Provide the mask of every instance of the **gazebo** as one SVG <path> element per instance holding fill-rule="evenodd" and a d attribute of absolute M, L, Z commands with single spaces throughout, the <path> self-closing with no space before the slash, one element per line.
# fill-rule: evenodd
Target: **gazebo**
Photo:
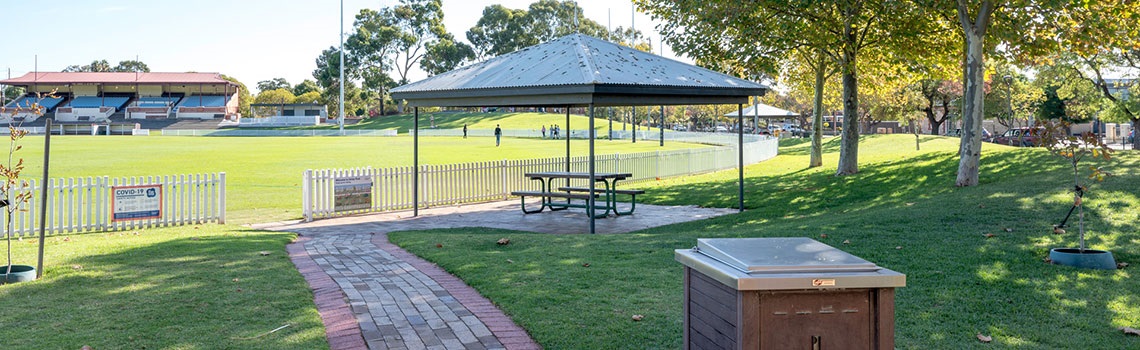
<path fill-rule="evenodd" d="M 724 116 L 729 117 L 752 116 L 754 119 L 753 123 L 756 128 L 759 128 L 758 119 L 761 118 L 769 119 L 774 118 L 784 118 L 799 117 L 798 113 L 793 112 L 769 105 L 761 103 L 757 103 L 741 111 L 732 112 L 724 114 Z"/>
<path fill-rule="evenodd" d="M 761 96 L 767 92 L 767 86 L 662 57 L 581 34 L 574 34 L 530 47 L 395 88 L 390 92 L 394 100 L 405 100 L 414 110 L 413 144 L 413 214 L 418 216 L 419 198 L 419 162 L 418 157 L 419 107 L 545 107 L 566 108 L 567 130 L 570 122 L 569 108 L 586 107 L 589 114 L 589 190 L 595 192 L 595 107 L 715 104 L 737 104 L 740 112 L 750 96 Z M 739 188 L 739 209 L 743 211 L 743 146 L 742 119 L 738 116 Z M 587 203 L 590 232 L 595 233 L 595 199 L 591 196 Z M 570 141 L 567 137 L 566 149 L 567 155 L 566 171 L 570 171 Z"/>

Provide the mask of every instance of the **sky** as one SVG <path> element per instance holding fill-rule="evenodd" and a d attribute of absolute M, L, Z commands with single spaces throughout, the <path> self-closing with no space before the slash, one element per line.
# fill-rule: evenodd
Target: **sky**
<path fill-rule="evenodd" d="M 217 72 L 235 77 L 254 90 L 258 81 L 281 77 L 293 84 L 312 78 L 316 58 L 322 50 L 339 45 L 340 0 L 205 0 L 183 1 L 139 0 L 58 0 L 49 2 L 4 0 L 0 4 L 6 29 L 0 32 L 0 77 L 17 77 L 36 70 L 43 71 L 60 71 L 70 65 L 85 65 L 104 58 L 113 66 L 120 61 L 138 59 L 148 65 L 153 72 Z M 633 9 L 630 0 L 578 0 L 587 17 L 603 25 L 630 27 L 632 20 L 635 27 L 648 34 L 656 48 L 660 40 L 649 15 L 638 13 L 632 18 Z M 493 4 L 501 4 L 509 8 L 526 9 L 533 0 L 443 0 L 445 27 L 459 39 L 466 41 L 465 32 L 478 21 L 484 7 Z M 397 0 L 344 0 L 344 32 L 350 32 L 354 16 L 360 9 L 395 6 Z M 424 78 L 426 74 L 416 69 L 409 78 L 414 81 Z M 677 58 L 666 46 L 663 51 L 666 57 Z"/>

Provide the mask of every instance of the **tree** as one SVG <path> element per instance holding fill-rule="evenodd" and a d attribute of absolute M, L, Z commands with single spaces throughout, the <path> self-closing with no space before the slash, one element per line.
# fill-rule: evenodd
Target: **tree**
<path fill-rule="evenodd" d="M 316 83 L 320 88 L 321 103 L 328 105 L 330 117 L 339 118 L 339 95 L 341 80 L 339 73 L 340 61 L 340 52 L 335 46 L 322 51 L 316 60 L 316 68 L 313 73 Z M 344 82 L 345 86 L 345 114 L 362 114 L 357 112 L 363 109 L 366 100 L 361 99 L 362 92 L 353 82 L 349 80 Z"/>
<path fill-rule="evenodd" d="M 939 134 L 943 123 L 949 120 L 952 115 L 951 108 L 957 109 L 953 102 L 961 98 L 962 92 L 962 87 L 960 82 L 948 80 L 934 79 L 923 79 L 914 85 L 924 99 L 918 109 L 924 114 L 931 128 L 930 134 L 935 135 Z M 937 113 L 940 108 L 942 113 Z"/>
<path fill-rule="evenodd" d="M 482 15 L 474 27 L 470 28 L 466 33 L 466 37 L 471 44 L 476 54 L 476 59 L 482 60 L 489 57 L 493 57 L 521 49 L 521 39 L 524 35 L 524 18 L 528 11 L 520 9 L 510 9 L 498 4 L 484 7 Z"/>
<path fill-rule="evenodd" d="M 321 96 L 320 92 L 316 91 L 310 91 L 295 97 L 292 103 L 301 104 L 319 104 L 321 100 Z"/>
<path fill-rule="evenodd" d="M 446 72 L 454 69 L 474 59 L 475 53 L 471 46 L 464 43 L 455 41 L 453 35 L 449 34 L 440 37 L 437 41 L 430 43 L 427 47 L 427 51 L 420 63 L 422 69 L 430 75 L 434 75 Z"/>
<path fill-rule="evenodd" d="M 906 57 L 933 56 L 944 48 L 929 44 L 926 37 L 941 34 L 941 29 L 928 14 L 905 1 L 874 1 L 848 0 L 788 2 L 775 0 L 750 2 L 687 0 L 634 0 L 640 8 L 666 23 L 657 29 L 674 48 L 701 61 L 718 62 L 727 60 L 766 63 L 770 66 L 777 60 L 769 57 L 797 48 L 814 49 L 810 54 L 825 56 L 839 68 L 843 89 L 844 125 L 855 125 L 859 114 L 857 60 L 861 52 L 871 47 Z M 837 176 L 857 173 L 858 129 L 844 127 Z"/>
<path fill-rule="evenodd" d="M 316 82 L 310 79 L 305 79 L 305 80 L 293 87 L 292 91 L 295 95 L 300 96 L 305 94 L 309 92 L 320 91 L 320 86 Z"/>
<path fill-rule="evenodd" d="M 254 102 L 258 104 L 289 104 L 294 103 L 296 96 L 290 91 L 284 88 L 280 89 L 261 91 L 255 98 Z"/>
<path fill-rule="evenodd" d="M 1065 1 L 1023 0 L 1003 2 L 992 0 L 973 1 L 957 0 L 953 9 L 964 40 L 963 56 L 965 63 L 963 83 L 965 89 L 962 112 L 963 130 L 959 153 L 960 159 L 956 182 L 957 187 L 978 185 L 980 165 L 985 76 L 984 57 L 987 52 L 996 52 L 1022 62 L 1034 62 L 1045 56 L 1061 52 L 1072 52 L 1086 57 L 1108 47 L 1131 49 L 1138 46 L 1136 30 L 1130 19 L 1140 14 L 1140 3 L 1128 1 Z M 939 11 L 948 10 L 945 3 L 931 1 L 922 3 Z"/>
<path fill-rule="evenodd" d="M 1038 100 L 1033 101 L 1035 106 L 1040 106 L 1038 115 L 1047 119 L 1060 119 L 1070 123 L 1080 123 L 1092 120 L 1105 105 L 1116 103 L 1101 94 L 1098 86 L 1088 79 L 1082 77 L 1080 71 L 1071 65 L 1056 60 L 1054 64 L 1043 66 L 1038 70 L 1035 89 L 1042 91 L 1041 96 Z M 1016 88 L 1012 91 L 1017 92 Z"/>
<path fill-rule="evenodd" d="M 653 48 L 647 37 L 640 31 L 632 28 L 626 28 L 619 26 L 610 33 L 610 40 L 620 45 L 630 47 L 641 51 L 652 52 Z"/>
<path fill-rule="evenodd" d="M 11 86 L 4 87 L 3 95 L 4 99 L 0 101 L 0 106 L 5 105 L 14 100 L 24 95 L 26 90 L 23 87 Z"/>
<path fill-rule="evenodd" d="M 140 61 L 134 60 L 128 60 L 124 61 L 120 61 L 117 66 L 111 68 L 111 71 L 116 72 L 149 72 L 151 71 L 148 66 L 144 63 Z"/>
<path fill-rule="evenodd" d="M 82 66 L 76 65 L 69 66 L 64 69 L 63 72 L 111 72 L 111 67 L 107 60 L 95 60 L 90 64 Z"/>
<path fill-rule="evenodd" d="M 284 78 L 279 77 L 268 80 L 259 81 L 257 84 L 258 91 L 262 92 L 280 89 L 291 89 L 292 87 L 290 83 Z"/>
<path fill-rule="evenodd" d="M 149 67 L 143 62 L 135 60 L 130 60 L 120 61 L 117 66 L 112 67 L 104 58 L 103 60 L 96 60 L 87 65 L 72 65 L 65 68 L 62 72 L 150 72 Z"/>
<path fill-rule="evenodd" d="M 492 5 L 485 8 L 481 17 L 475 26 L 467 31 L 466 36 L 471 43 L 478 59 L 498 56 L 574 33 L 580 33 L 608 40 L 613 39 L 605 27 L 585 17 L 581 8 L 574 1 L 540 0 L 531 4 L 527 10 L 506 8 L 500 5 Z"/>

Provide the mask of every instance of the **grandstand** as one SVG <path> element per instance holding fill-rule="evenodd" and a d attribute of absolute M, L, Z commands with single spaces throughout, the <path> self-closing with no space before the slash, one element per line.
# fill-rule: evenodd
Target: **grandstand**
<path fill-rule="evenodd" d="M 14 121 L 18 122 L 33 121 L 38 118 L 37 114 L 32 112 L 31 108 L 37 103 L 37 99 L 33 93 L 16 99 L 0 108 L 0 123 L 10 123 Z M 46 97 L 39 100 L 39 104 L 46 113 L 54 112 L 64 99 L 59 97 Z"/>
<path fill-rule="evenodd" d="M 239 119 L 238 84 L 222 79 L 219 73 L 149 73 L 119 72 L 33 72 L 20 77 L 0 81 L 0 84 L 24 87 L 28 93 L 13 103 L 35 101 L 37 93 L 43 94 L 54 93 L 54 98 L 40 102 L 46 109 L 44 115 L 59 123 L 96 123 L 120 120 L 127 122 L 134 120 L 176 119 L 196 119 L 200 120 L 223 119 Z M 6 112 L 0 124 L 33 121 L 36 115 L 28 113 L 21 113 L 11 119 Z"/>

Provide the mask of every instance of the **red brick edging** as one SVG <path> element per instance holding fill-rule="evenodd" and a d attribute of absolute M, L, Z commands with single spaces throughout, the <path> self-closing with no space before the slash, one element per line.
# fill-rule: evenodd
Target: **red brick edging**
<path fill-rule="evenodd" d="M 396 258 L 406 262 L 435 281 L 444 288 L 458 301 L 487 326 L 487 327 L 508 350 L 529 350 L 542 348 L 521 327 L 516 324 L 491 302 L 461 280 L 434 264 L 416 256 L 389 242 L 386 233 L 376 233 L 371 240 L 374 245 L 392 255 Z"/>
<path fill-rule="evenodd" d="M 308 254 L 304 247 L 309 238 L 300 235 L 296 241 L 286 246 L 287 252 L 291 260 L 307 282 L 314 295 L 314 300 L 326 330 L 326 335 L 330 348 L 334 350 L 367 349 L 359 324 L 349 305 L 345 300 L 345 295 L 338 285 L 326 272 L 322 270 Z"/>

